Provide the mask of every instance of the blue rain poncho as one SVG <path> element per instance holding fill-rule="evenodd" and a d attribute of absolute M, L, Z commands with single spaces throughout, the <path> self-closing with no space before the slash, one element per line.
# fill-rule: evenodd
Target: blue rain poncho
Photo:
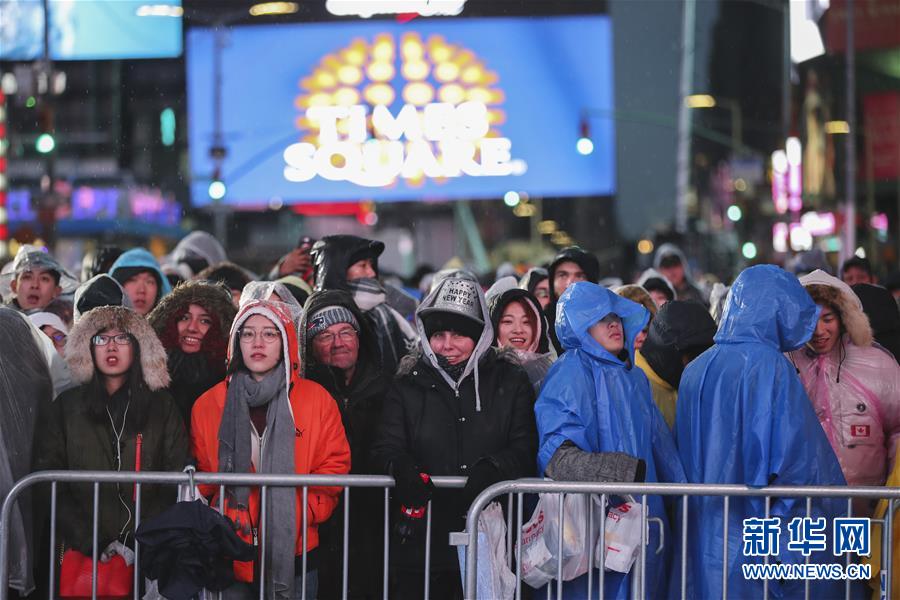
<path fill-rule="evenodd" d="M 773 265 L 754 266 L 742 272 L 728 295 L 714 346 L 686 367 L 679 389 L 675 429 L 678 449 L 688 480 L 693 483 L 745 484 L 756 487 L 771 485 L 846 485 L 841 469 L 795 370 L 783 353 L 799 348 L 812 337 L 820 311 L 794 276 Z M 692 497 L 689 503 L 688 598 L 722 598 L 723 540 L 723 501 L 721 497 Z M 743 518 L 765 518 L 765 499 L 733 497 L 730 501 L 728 524 L 728 598 L 762 598 L 764 582 L 744 579 L 741 564 L 763 564 L 764 558 L 743 556 Z M 782 518 L 778 555 L 769 558 L 769 563 L 804 563 L 802 553 L 788 551 L 788 524 L 793 517 L 806 517 L 806 501 L 802 498 L 771 498 L 770 516 Z M 830 536 L 833 517 L 846 516 L 846 501 L 834 499 L 813 500 L 811 517 L 826 517 L 828 552 L 813 552 L 809 562 L 842 563 L 844 559 L 833 556 Z M 769 593 L 772 598 L 803 598 L 804 581 L 769 581 Z M 811 581 L 812 598 L 842 597 L 843 582 Z"/>
<path fill-rule="evenodd" d="M 559 300 L 555 326 L 560 341 L 566 351 L 550 369 L 535 406 L 539 438 L 538 462 L 541 476 L 558 447 L 568 439 L 585 452 L 623 452 L 646 461 L 646 482 L 684 482 L 684 475 L 671 434 L 661 414 L 653 402 L 649 383 L 642 371 L 604 349 L 589 333 L 589 328 L 612 312 L 622 318 L 627 354 L 632 357 L 635 337 L 648 322 L 649 312 L 641 306 L 593 283 L 579 282 L 569 287 Z M 666 545 L 667 551 L 659 555 L 654 554 L 659 542 L 659 528 L 651 524 L 647 553 L 646 593 L 649 599 L 665 594 L 666 563 L 673 545 L 670 540 Z M 608 572 L 605 579 L 605 598 L 630 598 L 631 576 Z M 662 499 L 652 495 L 648 500 L 649 517 L 661 518 L 669 541 L 668 522 Z M 565 584 L 565 597 L 584 597 L 586 590 L 586 576 Z"/>

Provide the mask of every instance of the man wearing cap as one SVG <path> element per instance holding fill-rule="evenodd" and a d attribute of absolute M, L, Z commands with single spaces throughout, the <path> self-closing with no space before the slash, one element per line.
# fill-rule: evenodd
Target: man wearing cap
<path fill-rule="evenodd" d="M 420 339 L 416 352 L 404 358 L 386 399 L 372 455 L 373 467 L 395 478 L 394 498 L 401 508 L 395 509 L 395 536 L 405 542 L 393 545 L 391 555 L 394 574 L 390 598 L 421 598 L 424 573 L 425 527 L 422 509 L 432 499 L 431 582 L 432 598 L 461 598 L 457 553 L 446 544 L 448 532 L 463 530 L 465 512 L 479 493 L 495 482 L 533 475 L 537 441 L 534 417 L 534 391 L 524 370 L 519 366 L 511 351 L 493 348 L 494 333 L 483 292 L 475 281 L 452 276 L 440 282 L 417 309 L 415 321 Z M 433 489 L 429 476 L 467 476 L 464 490 Z"/>
<path fill-rule="evenodd" d="M 415 342 L 416 332 L 400 313 L 387 304 L 388 293 L 385 287 L 378 279 L 378 259 L 385 249 L 383 242 L 348 235 L 325 236 L 316 242 L 311 251 L 315 272 L 315 290 L 344 290 L 351 293 L 356 304 L 372 327 L 378 345 L 380 362 L 386 373 L 395 374 L 398 364 Z"/>
<path fill-rule="evenodd" d="M 548 276 L 550 284 L 550 300 L 546 307 L 545 312 L 549 326 L 550 339 L 559 356 L 565 351 L 557 337 L 555 326 L 558 300 L 569 286 L 579 281 L 588 281 L 592 283 L 598 283 L 600 276 L 600 268 L 598 259 L 592 254 L 577 246 L 571 246 L 561 250 L 556 256 L 548 269 Z"/>
<path fill-rule="evenodd" d="M 372 474 L 378 472 L 371 466 L 370 455 L 385 395 L 390 384 L 390 377 L 379 367 L 377 343 L 368 322 L 348 292 L 341 290 L 325 290 L 312 293 L 306 302 L 301 330 L 305 332 L 301 364 L 303 376 L 323 386 L 337 403 L 351 452 L 351 474 Z M 381 565 L 383 514 L 382 489 L 351 489 L 350 516 L 350 560 L 349 597 L 382 597 Z M 344 514 L 340 505 L 331 519 L 320 527 L 320 547 L 323 553 L 319 571 L 320 596 L 325 598 L 339 597 L 341 592 Z"/>
<path fill-rule="evenodd" d="M 24 313 L 37 312 L 43 310 L 51 301 L 63 292 L 62 281 L 63 275 L 74 286 L 75 278 L 68 274 L 52 256 L 31 246 L 25 246 L 18 253 L 14 261 L 12 272 L 6 276 L 10 278 L 9 287 L 15 297 L 8 305 Z"/>

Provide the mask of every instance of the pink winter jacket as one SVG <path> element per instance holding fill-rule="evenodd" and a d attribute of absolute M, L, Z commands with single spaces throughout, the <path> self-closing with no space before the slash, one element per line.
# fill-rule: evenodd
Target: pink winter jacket
<path fill-rule="evenodd" d="M 806 347 L 791 353 L 789 357 L 794 364 L 828 438 L 838 458 L 848 485 L 883 486 L 893 465 L 900 433 L 900 367 L 890 354 L 876 346 L 859 347 L 851 342 L 848 335 L 844 335 L 842 340 L 829 355 L 817 355 Z"/>

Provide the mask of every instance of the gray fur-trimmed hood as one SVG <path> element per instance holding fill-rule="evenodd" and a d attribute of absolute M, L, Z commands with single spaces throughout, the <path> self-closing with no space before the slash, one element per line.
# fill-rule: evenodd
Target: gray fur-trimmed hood
<path fill-rule="evenodd" d="M 115 328 L 131 334 L 138 341 L 143 379 L 150 390 L 154 391 L 166 388 L 171 381 L 167 368 L 167 355 L 155 332 L 147 321 L 131 309 L 117 306 L 108 306 L 95 308 L 84 314 L 68 335 L 65 356 L 74 380 L 80 384 L 88 383 L 93 377 L 95 368 L 90 340 L 101 330 Z"/>

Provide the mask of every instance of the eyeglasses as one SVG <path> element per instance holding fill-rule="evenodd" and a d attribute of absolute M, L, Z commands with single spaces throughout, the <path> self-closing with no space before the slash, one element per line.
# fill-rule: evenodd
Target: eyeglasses
<path fill-rule="evenodd" d="M 277 328 L 264 328 L 260 331 L 243 328 L 239 330 L 239 340 L 242 342 L 251 342 L 255 340 L 259 334 L 265 344 L 273 344 L 281 340 L 281 335 Z"/>
<path fill-rule="evenodd" d="M 548 290 L 542 289 L 536 289 L 534 293 L 535 297 L 539 299 L 545 298 L 549 298 L 550 295 Z"/>
<path fill-rule="evenodd" d="M 66 342 L 67 338 L 66 334 L 59 333 L 49 336 L 54 343 L 58 344 L 62 344 Z M 99 345 L 104 345 L 102 344 L 96 344 Z"/>
<path fill-rule="evenodd" d="M 91 343 L 95 346 L 103 346 L 107 345 L 112 341 L 119 346 L 131 345 L 131 336 L 127 334 L 119 334 L 114 336 L 104 335 L 96 335 L 91 338 Z"/>
<path fill-rule="evenodd" d="M 314 339 L 315 343 L 323 345 L 332 345 L 338 336 L 342 342 L 350 342 L 356 339 L 358 334 L 355 329 L 351 328 L 341 329 L 337 334 L 330 332 L 324 332 L 317 335 Z"/>

